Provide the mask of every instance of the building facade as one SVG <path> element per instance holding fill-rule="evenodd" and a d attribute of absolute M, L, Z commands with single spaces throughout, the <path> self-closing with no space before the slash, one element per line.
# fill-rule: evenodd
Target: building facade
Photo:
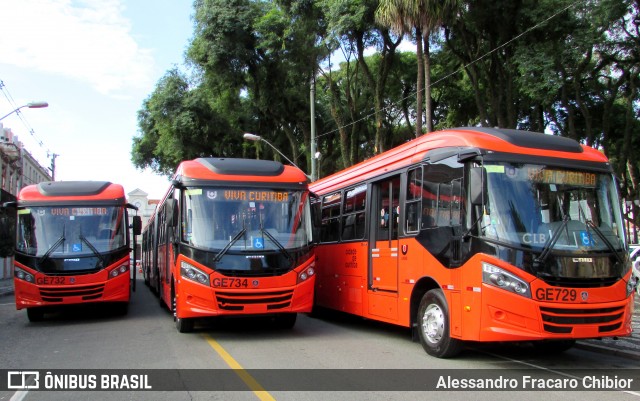
<path fill-rule="evenodd" d="M 0 203 L 15 201 L 17 195 L 22 188 L 28 185 L 46 181 L 51 181 L 52 177 L 48 169 L 40 165 L 12 132 L 10 128 L 5 128 L 0 122 Z M 0 280 L 12 279 L 12 272 L 13 258 L 0 258 Z"/>
<path fill-rule="evenodd" d="M 136 188 L 136 189 L 128 193 L 128 203 L 132 204 L 138 208 L 137 215 L 141 217 L 142 223 L 142 227 L 144 228 L 153 214 L 160 200 L 148 199 L 148 194 L 140 189 Z M 141 236 L 138 236 L 136 240 L 136 255 L 141 255 Z M 136 215 L 136 212 L 132 212 L 131 215 Z M 132 240 L 133 236 L 131 236 Z M 139 256 L 137 256 L 138 260 Z"/>

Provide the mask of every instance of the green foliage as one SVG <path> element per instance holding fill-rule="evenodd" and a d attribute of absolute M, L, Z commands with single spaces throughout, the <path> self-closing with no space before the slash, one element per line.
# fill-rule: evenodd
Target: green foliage
<path fill-rule="evenodd" d="M 528 129 L 572 137 L 602 149 L 610 157 L 623 187 L 623 196 L 636 199 L 640 196 L 639 159 L 632 150 L 640 146 L 640 3 L 635 0 L 518 0 L 433 1 L 319 0 L 195 0 L 194 5 L 194 35 L 186 54 L 189 76 L 176 69 L 167 72 L 138 111 L 139 135 L 133 139 L 132 159 L 137 167 L 149 167 L 162 174 L 170 174 L 181 160 L 210 154 L 239 157 L 280 158 L 274 151 L 257 143 L 242 142 L 242 132 L 253 132 L 266 138 L 308 172 L 310 164 L 310 90 L 315 80 L 315 102 L 318 150 L 322 153 L 320 170 L 322 177 L 412 138 L 416 124 L 417 91 L 423 91 L 415 77 L 420 65 L 414 52 L 398 53 L 399 34 L 408 33 L 415 40 L 415 26 L 429 26 L 430 90 L 431 117 L 435 128 L 478 125 Z M 419 10 L 403 23 L 401 14 L 394 14 L 394 21 L 407 29 L 394 35 L 373 18 L 379 3 L 445 7 L 447 12 L 430 13 L 426 22 Z"/>

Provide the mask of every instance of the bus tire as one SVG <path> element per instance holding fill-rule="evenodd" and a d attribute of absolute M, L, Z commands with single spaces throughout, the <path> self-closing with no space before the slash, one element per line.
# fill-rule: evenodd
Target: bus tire
<path fill-rule="evenodd" d="M 129 306 L 129 302 L 118 302 L 114 307 L 115 312 L 117 315 L 124 316 L 128 314 Z"/>
<path fill-rule="evenodd" d="M 189 318 L 181 318 L 175 317 L 175 321 L 176 329 L 181 333 L 189 333 L 193 331 L 194 324 L 193 319 Z"/>
<path fill-rule="evenodd" d="M 429 355 L 440 358 L 446 358 L 455 356 L 462 350 L 463 341 L 451 338 L 450 333 L 450 326 L 449 313 L 446 299 L 441 289 L 435 289 L 429 291 L 423 296 L 418 309 L 416 320 L 420 341 L 424 349 Z"/>
<path fill-rule="evenodd" d="M 41 309 L 36 307 L 34 308 L 27 308 L 27 316 L 29 321 L 32 322 L 39 322 L 43 320 L 44 318 L 44 311 Z"/>
<path fill-rule="evenodd" d="M 177 316 L 177 303 L 175 293 L 172 289 L 172 308 L 176 329 L 181 333 L 188 333 L 193 331 L 194 325 L 194 319 L 190 318 L 181 318 Z"/>
<path fill-rule="evenodd" d="M 277 327 L 283 329 L 289 329 L 293 328 L 296 322 L 297 318 L 297 313 L 284 313 L 278 315 L 274 317 L 274 322 Z"/>

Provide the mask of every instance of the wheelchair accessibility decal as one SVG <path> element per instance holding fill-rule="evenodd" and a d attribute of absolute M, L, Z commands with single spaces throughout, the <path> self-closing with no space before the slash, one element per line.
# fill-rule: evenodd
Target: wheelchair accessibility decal
<path fill-rule="evenodd" d="M 595 242 L 590 232 L 585 231 L 581 231 L 580 234 L 581 241 L 583 246 L 591 246 L 595 245 Z"/>
<path fill-rule="evenodd" d="M 252 240 L 253 244 L 253 248 L 258 249 L 263 249 L 264 247 L 264 242 L 263 238 L 253 238 Z"/>

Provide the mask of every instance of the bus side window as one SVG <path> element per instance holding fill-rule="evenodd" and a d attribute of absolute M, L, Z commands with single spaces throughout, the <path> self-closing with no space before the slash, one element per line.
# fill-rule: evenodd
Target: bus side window
<path fill-rule="evenodd" d="M 380 213 L 381 217 L 380 224 L 380 228 L 385 229 L 387 229 L 389 225 L 389 215 L 388 208 L 384 207 L 386 208 L 382 208 Z"/>
<path fill-rule="evenodd" d="M 422 211 L 422 195 L 423 191 L 422 186 L 422 167 L 417 168 L 409 171 L 408 175 L 406 197 L 406 218 L 405 229 L 407 233 L 415 232 L 419 231 Z"/>
<path fill-rule="evenodd" d="M 334 242 L 339 240 L 340 234 L 340 213 L 342 194 L 339 192 L 334 194 L 328 195 L 323 197 L 322 210 L 321 241 L 322 242 Z"/>

